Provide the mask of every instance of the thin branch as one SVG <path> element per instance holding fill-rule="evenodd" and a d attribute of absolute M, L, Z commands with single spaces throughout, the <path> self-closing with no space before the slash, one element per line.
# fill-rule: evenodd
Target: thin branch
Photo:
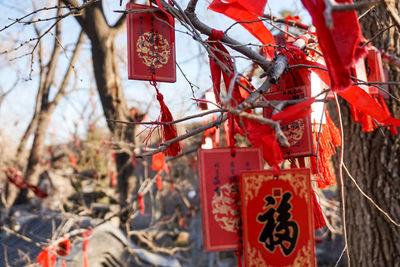
<path fill-rule="evenodd" d="M 261 66 L 264 70 L 268 70 L 271 66 L 271 63 L 262 56 L 253 50 L 249 48 L 243 46 L 235 40 L 224 34 L 222 41 L 235 50 L 251 59 Z M 187 8 L 184 12 L 191 22 L 195 28 L 203 34 L 210 36 L 212 31 L 212 28 L 201 22 L 191 8 Z"/>
<path fill-rule="evenodd" d="M 389 26 L 383 29 L 382 29 L 375 34 L 375 35 L 362 45 L 364 47 L 371 43 L 374 40 L 378 37 L 384 32 L 395 26 L 394 24 L 393 24 Z"/>
<path fill-rule="evenodd" d="M 332 28 L 333 26 L 332 12 L 342 12 L 346 11 L 359 10 L 372 7 L 378 4 L 380 2 L 378 1 L 367 1 L 348 4 L 349 3 L 343 4 L 339 4 L 334 0 L 324 0 L 325 4 L 326 7 L 324 12 L 325 20 L 326 24 L 328 28 Z"/>
<path fill-rule="evenodd" d="M 68 65 L 68 68 L 65 74 L 58 91 L 56 95 L 50 105 L 55 106 L 56 106 L 63 96 L 65 96 L 66 92 L 67 85 L 71 77 L 72 73 L 75 69 L 75 64 L 78 59 L 83 42 L 85 38 L 85 36 L 82 30 L 79 35 L 78 39 L 75 45 L 75 48 L 73 52 L 72 56 Z"/>
<path fill-rule="evenodd" d="M 307 30 L 309 26 L 298 22 L 293 20 L 287 20 L 284 18 L 279 18 L 270 14 L 265 14 L 264 13 L 263 18 L 270 20 L 274 22 L 280 23 L 288 25 L 292 27 L 295 27 L 300 29 Z"/>
<path fill-rule="evenodd" d="M 343 162 L 343 167 L 347 174 L 361 194 L 377 208 L 392 224 L 398 227 L 400 227 L 400 223 L 396 222 L 389 214 L 389 213 L 385 211 L 369 196 L 364 192 L 358 184 L 354 177 L 353 177 Z"/>
<path fill-rule="evenodd" d="M 205 116 L 210 114 L 217 113 L 223 113 L 229 111 L 226 109 L 214 109 L 205 112 L 189 116 L 185 117 L 181 119 L 176 120 L 169 122 L 154 121 L 146 122 L 131 122 L 127 121 L 115 120 L 108 119 L 107 121 L 109 121 L 115 123 L 121 123 L 127 125 L 170 125 L 175 124 L 188 120 Z"/>
<path fill-rule="evenodd" d="M 243 111 L 239 111 L 233 108 L 228 108 L 229 112 L 240 117 L 257 121 L 263 124 L 265 124 L 271 126 L 276 132 L 276 136 L 278 141 L 281 146 L 285 147 L 289 147 L 290 145 L 280 126 L 279 122 L 266 118 L 252 114 Z"/>
<path fill-rule="evenodd" d="M 349 4 L 338 4 L 333 6 L 332 9 L 333 12 L 341 12 L 346 11 L 359 10 L 367 8 L 372 8 L 378 5 L 379 3 L 379 1 L 362 1 L 364 2 L 360 2 Z"/>

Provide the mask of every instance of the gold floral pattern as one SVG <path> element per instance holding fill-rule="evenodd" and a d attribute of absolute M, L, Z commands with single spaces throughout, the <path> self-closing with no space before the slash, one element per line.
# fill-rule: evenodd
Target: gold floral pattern
<path fill-rule="evenodd" d="M 298 143 L 303 137 L 305 130 L 305 124 L 303 119 L 299 119 L 289 123 L 291 124 L 283 125 L 282 128 L 283 132 L 287 138 L 291 146 L 292 146 Z"/>
<path fill-rule="evenodd" d="M 171 52 L 168 42 L 162 35 L 155 32 L 146 32 L 139 36 L 136 45 L 138 57 L 142 59 L 142 61 L 146 66 L 154 68 L 160 68 L 168 62 Z"/>
<path fill-rule="evenodd" d="M 253 176 L 246 176 L 245 179 L 246 179 L 245 186 L 245 192 L 246 192 L 244 201 L 246 206 L 249 199 L 251 200 L 258 195 L 259 190 L 264 180 L 265 179 L 269 180 L 269 177 L 263 176 L 251 175 Z"/>
<path fill-rule="evenodd" d="M 300 267 L 313 266 L 312 261 L 313 263 L 312 254 L 313 256 L 312 249 L 313 249 L 312 244 L 310 239 L 305 247 L 304 245 L 301 250 L 298 250 L 296 257 L 291 267 Z"/>
<path fill-rule="evenodd" d="M 255 248 L 250 248 L 252 247 L 248 246 L 246 251 L 249 256 L 248 258 L 249 260 L 249 267 L 268 267 L 268 266 L 265 262 L 260 251 Z"/>
<path fill-rule="evenodd" d="M 303 246 L 302 249 L 298 250 L 296 256 L 296 257 L 293 262 L 294 263 L 285 267 L 303 267 L 314 266 L 313 263 L 314 260 L 312 251 L 313 247 L 311 241 L 308 241 L 307 245 Z M 247 251 L 249 262 L 248 261 L 249 267 L 274 267 L 283 266 L 281 265 L 270 265 L 265 262 L 260 251 L 255 248 L 253 248 L 249 246 L 247 246 L 246 253 Z"/>
<path fill-rule="evenodd" d="M 239 229 L 240 214 L 239 205 L 239 193 L 237 189 L 237 183 L 226 183 L 219 187 L 218 191 L 214 193 L 212 200 L 212 213 L 219 226 L 223 229 L 227 231 L 236 233 Z"/>

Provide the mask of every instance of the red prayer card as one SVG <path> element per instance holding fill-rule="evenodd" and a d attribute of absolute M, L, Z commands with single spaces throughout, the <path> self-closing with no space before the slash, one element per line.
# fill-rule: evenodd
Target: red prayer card
<path fill-rule="evenodd" d="M 311 116 L 299 119 L 285 125 L 281 125 L 281 128 L 288 140 L 291 147 L 280 147 L 284 158 L 300 157 L 309 156 L 313 155 L 313 142 L 312 131 Z M 289 100 L 307 98 L 311 96 L 311 90 L 310 86 L 298 86 L 298 87 L 287 89 L 283 89 L 280 91 L 275 91 L 263 95 L 268 100 Z M 264 116 L 268 118 L 271 117 L 272 113 L 275 110 L 272 108 L 264 108 Z"/>
<path fill-rule="evenodd" d="M 199 176 L 201 203 L 201 207 L 203 222 L 203 243 L 204 251 L 208 252 L 226 250 L 234 250 L 238 249 L 239 236 L 238 232 L 240 225 L 240 200 L 238 178 L 241 171 L 258 170 L 263 170 L 262 155 L 262 151 L 258 148 L 247 148 L 236 148 L 236 155 L 232 157 L 230 148 L 224 148 L 199 150 L 198 156 L 199 166 Z"/>
<path fill-rule="evenodd" d="M 311 200 L 310 169 L 289 169 L 280 171 L 279 177 L 275 177 L 272 170 L 245 172 L 241 174 L 240 182 L 242 221 L 245 267 L 269 266 L 315 266 L 314 235 Z"/>
<path fill-rule="evenodd" d="M 176 80 L 174 25 L 170 25 L 166 14 L 161 11 L 153 12 L 131 13 L 127 15 L 128 51 L 128 78 L 139 80 L 153 80 L 153 73 L 156 81 L 169 82 L 175 82 Z M 127 3 L 126 10 L 146 10 L 155 9 L 154 7 L 131 3 Z"/>

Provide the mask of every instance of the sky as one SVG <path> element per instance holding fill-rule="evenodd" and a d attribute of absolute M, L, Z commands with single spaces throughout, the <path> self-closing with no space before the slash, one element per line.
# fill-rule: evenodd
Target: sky
<path fill-rule="evenodd" d="M 38 81 L 37 76 L 38 70 L 34 64 L 32 75 L 32 80 L 29 80 L 29 71 L 30 57 L 22 56 L 33 48 L 31 43 L 15 52 L 1 55 L 0 66 L 0 94 L 10 88 L 17 79 L 18 85 L 4 100 L 0 108 L 0 135 L 7 135 L 9 141 L 17 143 L 32 116 L 35 100 Z M 160 83 L 160 91 L 164 94 L 165 100 L 175 119 L 198 112 L 195 102 L 190 100 L 194 97 L 198 98 L 207 90 L 211 88 L 211 82 L 208 64 L 208 58 L 201 46 L 185 33 L 186 29 L 176 22 L 176 53 L 177 63 L 190 81 L 198 86 L 193 93 L 181 72 L 177 69 L 177 83 Z M 98 125 L 105 125 L 102 109 L 95 89 L 95 85 L 90 64 L 90 44 L 87 40 L 84 46 L 84 50 L 76 67 L 78 77 L 77 81 L 78 90 L 70 95 L 60 103 L 52 117 L 48 134 L 47 142 L 64 142 L 70 138 L 70 134 L 78 121 L 78 130 L 83 136 L 88 125 L 89 116 L 99 117 Z M 119 35 L 116 41 L 116 47 L 120 51 L 121 65 L 120 71 L 124 90 L 129 106 L 138 106 L 143 111 L 150 109 L 148 120 L 156 120 L 159 113 L 159 107 L 155 97 L 155 91 L 147 82 L 128 80 L 126 64 L 126 33 Z M 15 25 L 8 30 L 0 31 L 1 40 L 0 51 L 9 50 L 13 40 L 21 43 L 33 37 L 34 33 L 32 26 Z M 198 17 L 210 26 L 223 31 L 234 22 L 220 14 L 207 9 L 209 1 L 200 0 L 197 9 Z M 299 14 L 305 23 L 310 23 L 310 19 L 302 8 L 301 0 L 270 0 L 264 12 L 279 15 L 282 10 L 291 10 L 295 14 Z M 76 40 L 79 28 L 73 17 L 65 19 L 63 26 L 69 33 L 63 36 L 62 43 L 65 49 L 61 65 L 68 62 L 69 46 Z M 33 10 L 32 6 L 27 5 L 20 9 L 10 5 L 7 0 L 0 0 L 0 5 L 7 15 L 0 18 L 0 29 L 10 23 L 14 19 Z M 124 9 L 126 1 L 119 7 L 119 0 L 104 0 L 104 6 L 108 21 L 113 24 L 120 14 L 112 11 Z M 245 43 L 258 42 L 239 25 L 228 32 L 230 36 Z M 96 104 L 92 113 L 90 103 L 84 118 L 80 119 L 83 108 L 89 104 L 90 91 L 94 92 L 93 99 Z M 56 5 L 56 1 L 36 0 L 36 7 Z M 54 40 L 53 35 L 47 35 L 42 40 L 44 47 L 51 46 Z M 237 68 L 242 71 L 251 64 L 245 60 L 237 60 Z M 39 14 L 35 18 L 46 18 L 52 15 L 50 10 Z M 44 28 L 52 22 L 44 22 L 39 25 Z M 188 0 L 182 0 L 177 2 L 184 6 Z M 58 83 L 64 72 L 60 72 L 57 78 Z M 233 55 L 236 52 L 229 50 Z"/>

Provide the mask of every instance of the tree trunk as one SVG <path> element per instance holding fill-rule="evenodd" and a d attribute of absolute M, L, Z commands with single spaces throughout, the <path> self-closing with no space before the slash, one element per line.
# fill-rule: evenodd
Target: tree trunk
<path fill-rule="evenodd" d="M 135 127 L 111 122 L 115 120 L 132 121 L 136 118 L 131 118 L 129 109 L 128 109 L 121 84 L 120 76 L 118 72 L 117 57 L 114 45 L 115 37 L 124 26 L 125 17 L 121 17 L 114 27 L 110 26 L 105 19 L 101 1 L 93 4 L 85 9 L 84 16 L 76 18 L 91 41 L 91 47 L 93 66 L 96 83 L 105 116 L 107 120 L 107 124 L 112 134 L 113 139 L 116 143 L 123 144 L 119 147 L 114 147 L 118 152 L 116 156 L 116 162 L 118 173 L 118 186 L 119 200 L 121 205 L 127 204 L 129 196 L 128 193 L 129 189 L 134 187 L 135 180 L 133 176 L 133 167 L 130 163 L 130 159 L 129 146 L 124 147 L 124 145 L 135 144 Z M 63 0 L 67 5 L 75 2 L 70 0 Z"/>
<path fill-rule="evenodd" d="M 361 132 L 361 125 L 353 122 L 347 105 L 341 105 L 344 131 L 344 163 L 363 191 L 370 197 L 397 222 L 400 222 L 400 171 L 399 167 L 400 151 L 399 147 L 400 141 L 399 135 L 393 137 L 388 130 L 382 129 L 384 134 L 379 130 L 369 133 Z M 344 180 L 347 228 L 350 262 L 351 266 L 400 266 L 400 228 L 395 226 L 362 195 L 344 171 Z M 380 30 L 394 23 L 381 4 L 360 20 L 365 38 L 371 38 Z M 389 53 L 395 53 L 399 56 L 400 49 L 399 28 L 393 27 L 372 41 L 373 45 Z M 400 118 L 399 103 L 390 98 L 387 103 L 394 116 Z M 400 75 L 399 70 L 391 69 L 388 80 L 399 81 Z M 400 93 L 393 85 L 389 91 L 399 99 Z M 396 2 L 396 10 L 400 10 L 400 2 Z"/>
<path fill-rule="evenodd" d="M 116 57 L 114 49 L 114 37 L 107 36 L 107 38 L 102 40 L 92 39 L 92 58 L 96 82 L 104 112 L 107 120 L 108 127 L 112 134 L 114 141 L 122 143 L 131 144 L 135 143 L 134 135 L 135 127 L 121 124 L 116 124 L 110 120 L 132 121 L 129 111 L 127 107 L 121 84 L 120 77 L 117 70 L 117 66 Z M 125 152 L 121 152 L 116 155 L 116 165 L 118 172 L 118 183 L 117 187 L 119 194 L 119 200 L 122 205 L 126 204 L 128 200 L 128 189 L 132 187 L 131 182 L 134 182 L 133 173 L 133 166 L 129 162 L 131 155 Z M 116 147 L 117 150 L 125 148 L 123 147 Z"/>
<path fill-rule="evenodd" d="M 46 135 L 49 123 L 49 120 L 53 110 L 49 110 L 41 112 L 38 118 L 36 130 L 34 139 L 28 160 L 25 176 L 30 183 L 34 185 L 38 184 L 40 175 L 44 169 L 44 162 L 41 162 L 43 159 Z M 14 204 L 18 204 L 25 203 L 29 199 L 33 198 L 33 193 L 27 189 L 22 189 L 20 193 L 14 203 Z"/>
<path fill-rule="evenodd" d="M 35 133 L 33 143 L 31 148 L 25 173 L 25 178 L 30 184 L 37 185 L 39 181 L 39 177 L 43 170 L 43 155 L 45 144 L 45 140 L 50 118 L 61 99 L 65 96 L 67 86 L 72 74 L 73 67 L 79 55 L 83 43 L 84 37 L 83 32 L 81 32 L 77 41 L 67 69 L 53 101 L 50 101 L 50 90 L 52 86 L 60 52 L 60 47 L 57 40 L 55 40 L 52 54 L 46 69 L 42 63 L 42 58 L 41 47 L 39 47 L 39 54 L 40 76 L 39 87 L 35 107 L 34 115 L 21 140 L 17 153 L 17 160 L 21 161 L 23 160 L 19 158 L 29 136 L 33 131 Z M 26 189 L 20 191 L 20 193 L 15 201 L 15 204 L 24 203 L 34 195 Z M 56 38 L 60 41 L 60 25 L 56 25 Z M 9 201 L 14 202 L 14 196 L 10 196 Z"/>

